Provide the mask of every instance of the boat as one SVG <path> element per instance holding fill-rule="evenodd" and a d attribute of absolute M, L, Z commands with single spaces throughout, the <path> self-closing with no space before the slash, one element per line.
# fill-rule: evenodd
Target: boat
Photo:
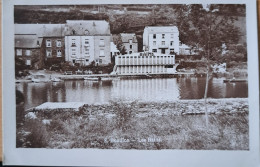
<path fill-rule="evenodd" d="M 50 80 L 53 82 L 58 82 L 63 81 L 59 78 L 55 77 Z"/>
<path fill-rule="evenodd" d="M 241 82 L 247 82 L 247 79 L 227 79 L 223 80 L 224 83 L 228 83 Z"/>
<path fill-rule="evenodd" d="M 43 74 L 33 74 L 31 77 L 32 82 L 37 83 L 43 82 L 47 82 L 51 80 L 45 75 Z"/>
<path fill-rule="evenodd" d="M 99 77 L 84 77 L 84 80 L 93 81 L 100 81 L 102 79 Z"/>
<path fill-rule="evenodd" d="M 120 80 L 120 78 L 118 77 L 103 77 L 102 76 L 101 81 L 107 81 L 116 80 Z"/>

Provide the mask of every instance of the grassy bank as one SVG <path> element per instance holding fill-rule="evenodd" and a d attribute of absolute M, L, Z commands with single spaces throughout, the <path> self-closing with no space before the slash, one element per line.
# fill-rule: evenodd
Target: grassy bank
<path fill-rule="evenodd" d="M 79 112 L 47 111 L 49 112 L 40 111 L 27 113 L 23 125 L 17 130 L 17 147 L 50 148 L 88 148 L 111 149 L 196 149 L 200 150 L 209 149 L 232 150 L 249 150 L 248 105 L 247 99 L 213 99 L 209 100 L 208 107 L 210 114 L 209 119 L 210 123 L 208 129 L 206 129 L 205 122 L 204 109 L 202 100 L 183 100 L 172 102 L 153 103 L 137 102 L 113 102 L 103 105 L 87 105 Z"/>

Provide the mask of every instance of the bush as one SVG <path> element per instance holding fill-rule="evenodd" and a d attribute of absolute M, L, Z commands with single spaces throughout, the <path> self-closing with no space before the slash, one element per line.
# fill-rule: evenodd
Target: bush
<path fill-rule="evenodd" d="M 119 128 L 124 131 L 130 128 L 132 126 L 129 124 L 132 119 L 134 119 L 134 118 L 136 114 L 136 109 L 132 106 L 135 106 L 136 102 L 135 101 L 129 104 L 128 104 L 121 102 L 111 102 L 111 106 L 113 106 L 113 110 L 116 115 L 115 120 L 117 128 Z"/>
<path fill-rule="evenodd" d="M 25 129 L 30 133 L 25 137 L 25 141 L 24 145 L 25 147 L 36 148 L 46 148 L 48 146 L 48 142 L 49 138 L 46 128 L 46 126 L 41 122 L 35 119 L 30 119 L 26 121 Z"/>

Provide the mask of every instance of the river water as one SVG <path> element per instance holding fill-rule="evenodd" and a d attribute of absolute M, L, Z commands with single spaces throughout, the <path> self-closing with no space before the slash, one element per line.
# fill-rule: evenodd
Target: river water
<path fill-rule="evenodd" d="M 198 78 L 193 77 L 189 78 L 164 78 L 142 79 L 131 79 L 95 82 L 91 81 L 75 80 L 59 82 L 37 83 L 20 83 L 16 84 L 16 89 L 21 91 L 24 96 L 24 108 L 25 110 L 39 105 L 45 102 L 85 102 L 86 104 L 103 103 L 109 102 L 111 100 L 125 100 L 130 101 L 134 100 L 145 101 L 171 101 L 181 99 L 202 99 L 204 95 L 205 85 L 205 78 Z M 225 98 L 248 97 L 248 86 L 247 82 L 235 83 L 223 83 L 223 78 L 214 78 L 210 80 L 209 85 L 208 97 L 213 98 Z"/>

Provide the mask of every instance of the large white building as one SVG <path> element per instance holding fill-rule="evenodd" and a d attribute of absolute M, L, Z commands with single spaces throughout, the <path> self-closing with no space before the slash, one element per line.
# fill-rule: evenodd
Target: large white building
<path fill-rule="evenodd" d="M 158 53 L 146 52 L 143 52 L 139 53 L 135 53 L 123 55 L 118 55 L 115 60 L 116 72 L 119 75 L 126 75 L 155 74 L 174 74 L 176 71 L 175 59 L 175 55 L 157 54 Z"/>
<path fill-rule="evenodd" d="M 172 54 L 176 53 L 179 54 L 179 32 L 177 27 L 175 26 L 149 26 L 145 27 L 143 35 L 143 43 L 144 51 L 147 51 L 155 53 L 164 54 L 169 55 L 167 54 Z"/>
<path fill-rule="evenodd" d="M 110 40 L 111 36 L 110 31 L 110 27 L 108 22 L 103 20 L 67 20 L 65 27 L 65 60 L 73 63 L 77 63 L 81 65 L 88 65 L 95 60 L 95 64 L 105 65 L 111 63 L 110 50 Z"/>

